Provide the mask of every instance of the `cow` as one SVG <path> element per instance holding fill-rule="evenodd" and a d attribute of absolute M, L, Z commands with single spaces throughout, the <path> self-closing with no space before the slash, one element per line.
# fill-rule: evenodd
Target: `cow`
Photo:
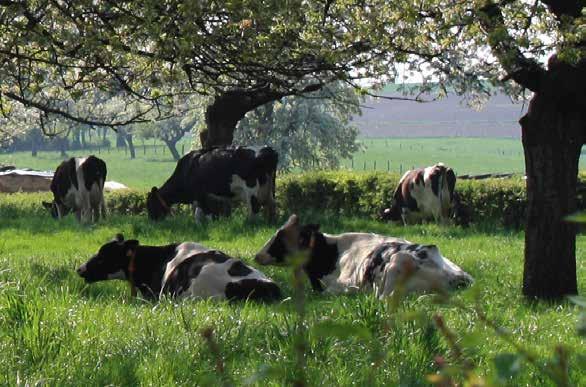
<path fill-rule="evenodd" d="M 54 197 L 52 202 L 43 202 L 43 206 L 48 209 L 53 217 L 60 219 L 67 215 L 70 212 L 75 212 L 77 219 L 82 222 L 95 221 L 106 215 L 105 202 L 103 193 L 107 172 L 107 168 L 104 161 L 92 155 L 84 158 L 71 158 L 61 163 L 58 167 L 53 177 L 50 187 Z"/>
<path fill-rule="evenodd" d="M 445 223 L 449 220 L 454 201 L 454 192 L 456 181 L 456 176 L 452 169 L 447 167 L 442 162 L 432 166 L 407 171 L 401 178 L 393 196 L 391 207 L 383 210 L 381 217 L 384 220 L 401 221 L 405 224 L 414 222 L 419 219 L 425 219 L 431 217 L 437 222 Z"/>
<path fill-rule="evenodd" d="M 441 254 L 437 246 L 416 244 L 403 239 L 370 233 L 346 233 L 332 235 L 321 232 L 319 225 L 313 224 L 301 225 L 298 215 L 292 215 L 288 220 L 259 251 L 255 258 L 256 262 L 262 265 L 286 265 L 288 257 L 297 254 L 303 254 L 307 257 L 302 267 L 315 291 L 327 291 L 335 294 L 359 291 L 374 291 L 379 298 L 389 296 L 399 288 L 407 292 L 442 292 L 466 287 L 472 284 L 473 280 L 471 276 Z"/>
<path fill-rule="evenodd" d="M 200 215 L 218 215 L 219 211 L 216 205 L 218 201 L 229 201 L 236 199 L 243 201 L 248 207 L 251 215 L 257 214 L 263 205 L 268 218 L 273 219 L 276 211 L 275 198 L 275 182 L 278 154 L 271 148 L 266 146 L 261 148 L 225 147 L 193 151 L 187 154 L 180 159 L 171 177 L 165 182 L 161 188 L 153 187 L 147 197 L 147 207 L 149 218 L 153 220 L 161 220 L 171 212 L 171 206 L 177 203 L 193 204 L 195 211 L 196 219 L 200 220 Z"/>
<path fill-rule="evenodd" d="M 113 240 L 101 246 L 98 253 L 77 269 L 77 273 L 88 283 L 118 279 L 130 282 L 132 296 L 136 296 L 138 290 L 143 299 L 154 300 L 164 297 L 171 297 L 181 299 L 185 297 L 236 300 L 276 301 L 281 298 L 280 288 L 274 282 L 259 271 L 239 260 L 232 258 L 220 251 L 208 248 L 195 242 L 176 243 L 163 246 L 154 246 L 140 245 L 138 240 L 125 240 L 123 234 L 117 234 Z"/>
<path fill-rule="evenodd" d="M 0 171 L 0 192 L 6 193 L 25 192 L 38 192 L 47 191 L 50 189 L 53 173 L 51 172 L 35 171 L 24 169 L 8 168 L 7 166 L 4 171 Z"/>

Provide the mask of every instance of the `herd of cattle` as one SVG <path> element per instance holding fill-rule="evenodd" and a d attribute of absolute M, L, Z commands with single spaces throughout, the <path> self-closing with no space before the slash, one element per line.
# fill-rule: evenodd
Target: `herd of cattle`
<path fill-rule="evenodd" d="M 364 290 L 374 291 L 379 297 L 389 296 L 399 287 L 408 292 L 444 291 L 466 287 L 474 281 L 471 276 L 441 254 L 437 246 L 416 244 L 403 239 L 370 233 L 351 232 L 334 235 L 321 232 L 318 224 L 301 224 L 299 216 L 293 215 L 257 253 L 254 260 L 261 265 L 284 265 L 292 255 L 303 254 L 308 258 L 302 266 L 314 290 L 341 293 Z M 220 251 L 192 242 L 155 246 L 141 245 L 138 240 L 127 240 L 119 233 L 115 239 L 101 246 L 97 254 L 76 270 L 88 283 L 112 279 L 122 279 L 130 283 L 134 295 L 138 290 L 143 298 L 156 299 L 163 296 L 226 299 L 278 300 L 282 297 L 279 286 L 257 269 Z M 232 201 L 237 200 L 245 203 L 252 216 L 262 209 L 269 220 L 276 216 L 275 183 L 278 155 L 271 147 L 260 148 L 231 147 L 192 151 L 180 159 L 171 177 L 159 188 L 153 187 L 148 194 L 146 203 L 149 219 L 159 220 L 170 214 L 175 203 L 192 204 L 196 219 L 228 213 Z M 406 223 L 429 216 L 439 222 L 447 222 L 452 215 L 461 220 L 467 217 L 455 191 L 456 176 L 452 170 L 440 163 L 433 166 L 406 172 L 402 177 L 394 194 L 391 207 L 382 211 L 381 218 Z M 107 173 L 106 162 L 94 156 L 72 158 L 60 164 L 52 177 L 49 187 L 53 195 L 53 202 L 43 204 L 55 218 L 62 218 L 72 211 L 80 222 L 96 221 L 106 215 L 104 195 Z M 0 172 L 0 188 L 3 179 L 10 171 Z"/>

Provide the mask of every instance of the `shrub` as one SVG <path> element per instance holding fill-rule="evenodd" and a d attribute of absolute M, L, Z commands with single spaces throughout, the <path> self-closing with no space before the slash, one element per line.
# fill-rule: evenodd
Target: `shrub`
<path fill-rule="evenodd" d="M 393 193 L 400 178 L 400 174 L 380 172 L 320 171 L 281 175 L 277 178 L 277 201 L 281 212 L 288 213 L 314 211 L 325 212 L 339 215 L 377 218 L 381 210 L 390 206 Z M 526 214 L 526 199 L 525 182 L 521 177 L 477 180 L 458 180 L 456 188 L 462 200 L 471 210 L 472 222 L 485 221 L 516 228 L 522 227 Z M 105 194 L 109 212 L 115 214 L 146 215 L 146 191 L 124 190 Z M 39 206 L 42 200 L 50 200 L 50 193 L 24 194 L 4 195 L 0 202 L 0 211 L 5 216 L 16 216 L 16 212 L 37 213 L 44 210 Z M 579 209 L 586 209 L 586 175 L 581 173 L 577 197 Z M 189 211 L 188 205 L 178 211 Z"/>

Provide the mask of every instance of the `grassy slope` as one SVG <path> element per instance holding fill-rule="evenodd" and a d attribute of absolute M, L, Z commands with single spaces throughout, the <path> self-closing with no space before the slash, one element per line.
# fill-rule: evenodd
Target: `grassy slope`
<path fill-rule="evenodd" d="M 199 301 L 148 303 L 128 300 L 128 286 L 118 281 L 87 286 L 75 275 L 74 268 L 94 253 L 101 244 L 120 231 L 147 244 L 161 244 L 173 241 L 194 240 L 249 260 L 274 231 L 275 226 L 238 217 L 197 226 L 190 219 L 176 218 L 154 225 L 142 217 L 116 217 L 92 227 L 80 227 L 70 218 L 60 224 L 48 218 L 32 203 L 40 200 L 32 195 L 14 195 L 4 199 L 0 213 L 0 384 L 14 385 L 16 380 L 34 382 L 42 380 L 51 385 L 171 385 L 206 385 L 219 383 L 214 360 L 199 333 L 203 327 L 214 327 L 229 372 L 238 384 L 265 365 L 283 368 L 258 385 L 278 385 L 291 382 L 291 370 L 294 362 L 293 339 L 294 306 L 290 298 L 277 305 L 231 304 Z M 564 342 L 574 351 L 584 349 L 584 342 L 575 335 L 577 309 L 567 303 L 530 305 L 519 296 L 522 267 L 523 235 L 484 227 L 467 231 L 430 225 L 401 228 L 360 219 L 324 217 L 314 214 L 305 220 L 322 223 L 323 230 L 330 232 L 361 230 L 403 236 L 413 241 L 438 244 L 444 253 L 476 277 L 482 307 L 488 315 L 536 350 L 541 358 L 551 357 L 553 345 Z M 389 353 L 373 372 L 379 385 L 424 385 L 424 375 L 432 372 L 433 356 L 446 353 L 444 340 L 435 332 L 416 322 L 399 322 L 389 330 L 387 306 L 367 295 L 343 296 L 314 295 L 306 289 L 309 325 L 326 318 L 366 326 L 374 335 L 374 342 L 363 343 L 355 339 L 313 338 L 307 360 L 310 385 L 365 385 L 372 369 L 369 351 L 379 343 Z M 497 353 L 512 351 L 509 346 L 494 338 L 472 314 L 433 304 L 429 297 L 410 298 L 400 310 L 402 316 L 408 311 L 439 312 L 445 315 L 447 324 L 463 336 L 475 332 L 467 341 L 471 346 L 470 355 L 483 374 L 490 374 L 494 368 L 492 360 Z M 266 272 L 283 285 L 285 296 L 292 295 L 289 272 L 281 268 L 267 268 Z M 537 385 L 543 383 L 531 366 L 524 366 L 516 385 Z M 577 385 L 586 383 L 586 370 L 580 370 L 572 357 L 572 381 Z M 579 259 L 580 291 L 586 292 L 586 263 Z M 578 237 L 578 256 L 582 258 L 586 249 L 586 237 Z M 473 290 L 458 293 L 458 299 L 471 304 Z"/>
<path fill-rule="evenodd" d="M 432 165 L 440 161 L 454 168 L 458 174 L 475 174 L 501 172 L 524 172 L 523 150 L 520 141 L 512 139 L 484 138 L 462 138 L 454 137 L 449 138 L 369 139 L 362 139 L 363 150 L 356 153 L 354 157 L 354 169 L 363 170 L 365 161 L 367 170 L 372 170 L 376 160 L 378 170 L 387 170 L 387 161 L 390 161 L 390 170 L 398 172 L 402 163 L 402 171 L 416 167 Z M 347 167 L 352 165 L 346 160 L 343 165 Z"/>

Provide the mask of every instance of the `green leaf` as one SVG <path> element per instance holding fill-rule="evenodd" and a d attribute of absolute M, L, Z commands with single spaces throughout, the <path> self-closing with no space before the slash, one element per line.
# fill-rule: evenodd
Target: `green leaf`
<path fill-rule="evenodd" d="M 503 380 L 512 378 L 518 374 L 521 368 L 521 358 L 518 354 L 512 353 L 503 353 L 496 356 L 494 360 L 495 365 L 499 379 Z"/>

